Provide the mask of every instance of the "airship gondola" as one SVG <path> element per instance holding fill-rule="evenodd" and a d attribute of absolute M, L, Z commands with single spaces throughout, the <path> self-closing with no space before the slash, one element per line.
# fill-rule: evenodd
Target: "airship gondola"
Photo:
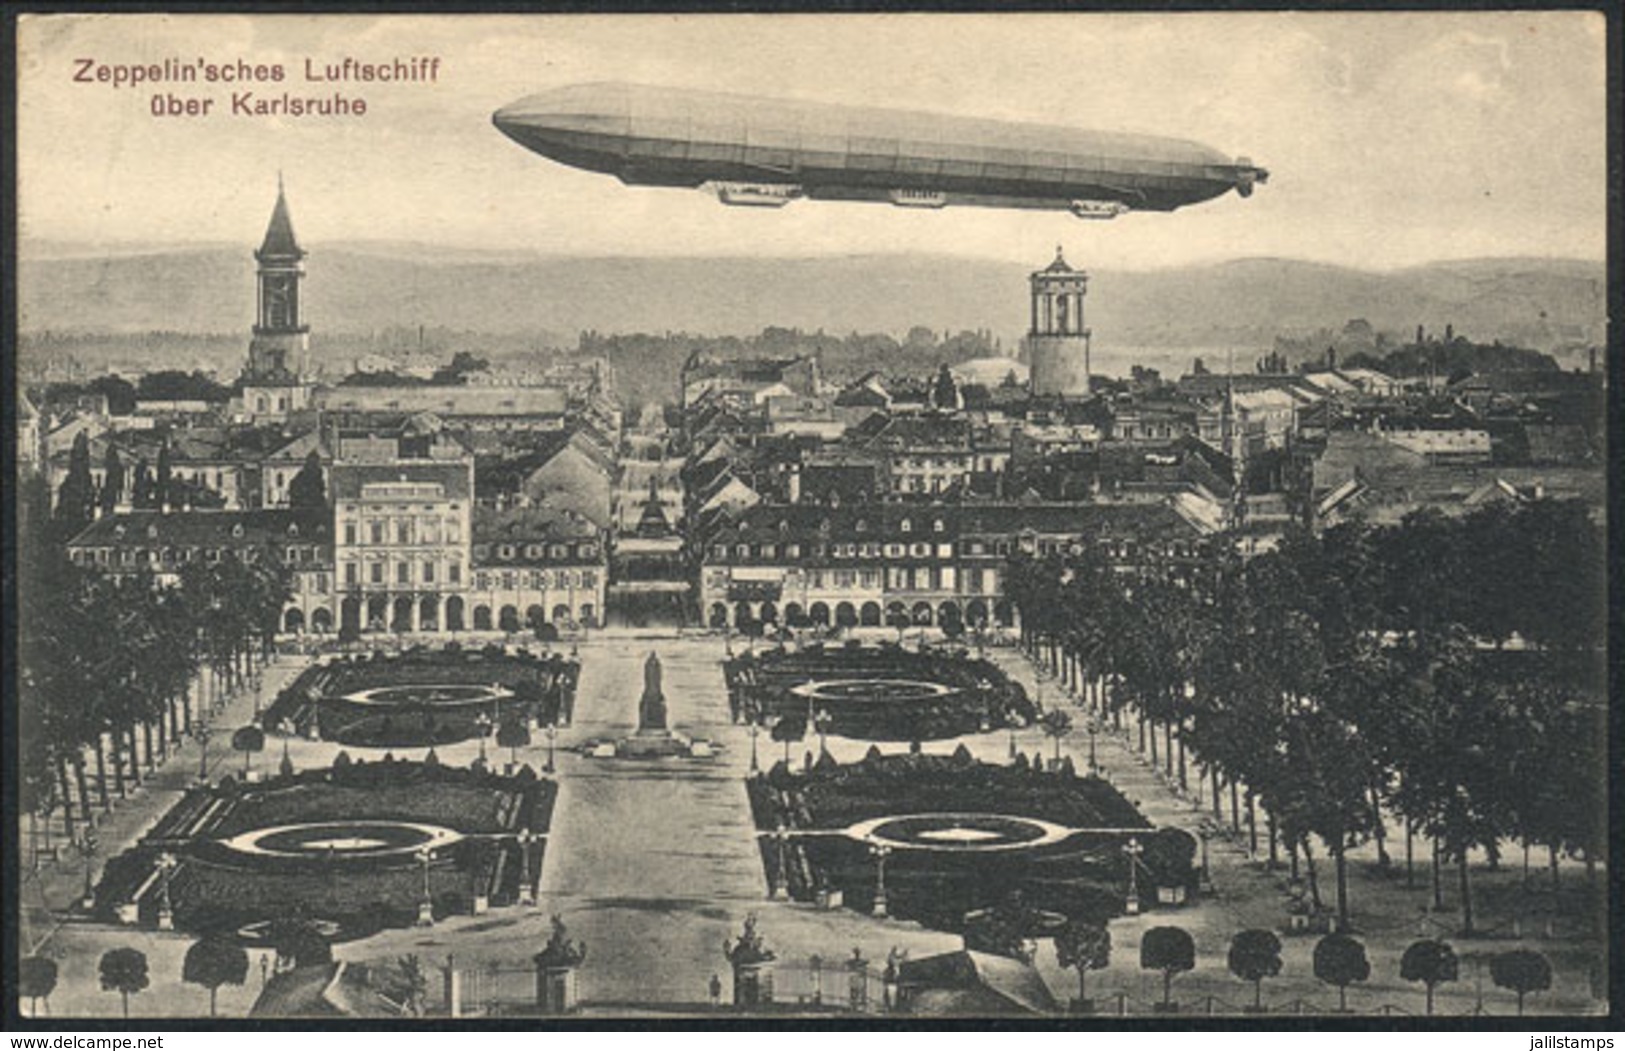
<path fill-rule="evenodd" d="M 885 202 L 901 207 L 932 209 L 955 205 L 1064 210 L 1083 218 L 1109 219 L 1131 210 L 1168 211 L 1218 197 L 1234 188 L 1244 198 L 1269 177 L 1265 169 L 1184 139 L 869 107 L 850 106 L 617 83 L 565 86 L 516 101 L 493 114 L 494 126 L 523 147 L 568 166 L 613 175 L 628 185 L 700 188 L 735 206 L 780 207 L 798 198 Z"/>

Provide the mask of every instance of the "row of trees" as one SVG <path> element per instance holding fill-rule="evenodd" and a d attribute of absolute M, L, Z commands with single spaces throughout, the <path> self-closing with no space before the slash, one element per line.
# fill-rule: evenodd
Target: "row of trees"
<path fill-rule="evenodd" d="M 1274 931 L 1251 929 L 1236 933 L 1227 949 L 1226 964 L 1230 974 L 1253 985 L 1251 1011 L 1262 1012 L 1262 984 L 1282 972 L 1282 943 Z M 1340 931 L 1323 937 L 1313 948 L 1312 963 L 1315 978 L 1339 990 L 1339 1012 L 1347 1012 L 1347 987 L 1369 980 L 1372 970 L 1363 943 Z M 1055 949 L 1059 966 L 1077 971 L 1079 978 L 1078 1010 L 1090 1010 L 1086 984 L 1087 972 L 1109 966 L 1112 939 L 1104 923 L 1072 922 L 1056 934 Z M 1161 973 L 1164 998 L 1157 1008 L 1172 1011 L 1171 984 L 1175 976 L 1195 968 L 1196 949 L 1193 937 L 1181 927 L 1165 926 L 1147 929 L 1140 943 L 1140 968 Z M 1430 938 L 1413 942 L 1401 956 L 1399 977 L 1425 985 L 1427 1014 L 1433 1014 L 1435 988 L 1457 980 L 1460 962 L 1450 944 Z M 1545 956 L 1532 950 L 1515 949 L 1496 954 L 1489 962 L 1493 983 L 1516 994 L 1521 1017 L 1526 995 L 1551 988 L 1552 968 Z"/>
<path fill-rule="evenodd" d="M 242 685 L 269 652 L 290 587 L 286 571 L 270 556 L 250 563 L 227 557 L 216 563 L 184 563 L 176 582 L 161 586 L 146 575 L 119 578 L 76 568 L 54 546 L 30 537 L 19 565 L 19 642 L 20 804 L 34 822 L 61 809 L 68 835 L 91 822 L 93 804 L 107 811 L 114 796 L 122 796 L 201 723 L 203 705 Z"/>
<path fill-rule="evenodd" d="M 208 990 L 210 1017 L 216 1016 L 218 990 L 223 986 L 242 986 L 247 980 L 250 962 L 247 950 L 233 937 L 218 934 L 206 936 L 190 946 L 182 963 L 182 982 Z M 268 944 L 275 952 L 278 971 L 331 964 L 331 945 L 311 922 L 300 917 L 287 917 L 272 924 L 268 932 Z M 120 994 L 123 1017 L 129 1018 L 129 998 L 149 988 L 151 979 L 148 958 L 139 950 L 122 946 L 105 951 L 98 963 L 98 978 L 102 990 Z M 49 999 L 58 984 L 59 969 L 50 957 L 32 956 L 21 959 L 18 971 L 18 994 L 30 1002 L 30 1014 L 37 1016 L 41 1000 L 49 1009 Z M 411 955 L 400 957 L 395 966 L 404 978 L 408 1014 L 421 1015 L 428 982 L 418 957 Z"/>
<path fill-rule="evenodd" d="M 1069 559 L 1013 560 L 1007 590 L 1021 610 L 1024 642 L 1105 719 L 1137 721 L 1140 748 L 1184 789 L 1204 766 L 1216 819 L 1227 787 L 1233 827 L 1246 827 L 1255 852 L 1262 809 L 1273 866 L 1284 843 L 1295 874 L 1303 858 L 1313 904 L 1321 905 L 1315 846 L 1330 854 L 1336 870 L 1336 914 L 1346 929 L 1350 918 L 1345 857 L 1348 849 L 1374 840 L 1381 865 L 1390 865 L 1385 812 L 1403 819 L 1408 879 L 1415 833 L 1433 839 L 1435 905 L 1442 907 L 1438 858 L 1457 863 L 1465 934 L 1474 932 L 1468 854 L 1481 848 L 1495 866 L 1508 840 L 1546 846 L 1555 886 L 1559 856 L 1581 856 L 1591 871 L 1605 844 L 1603 539 L 1580 504 L 1541 500 L 1514 510 L 1495 505 L 1458 520 L 1421 512 L 1388 529 L 1352 524 L 1286 539 L 1278 550 L 1245 561 L 1227 552 L 1192 572 L 1150 560 L 1132 573 L 1091 551 Z"/>
<path fill-rule="evenodd" d="M 103 456 L 100 481 L 92 470 L 92 456 L 87 435 L 78 434 L 70 451 L 68 469 L 56 495 L 53 530 L 56 540 L 65 542 L 100 516 L 110 514 L 125 504 L 136 510 L 223 509 L 225 497 L 199 480 L 180 477 L 172 468 L 170 445 L 160 446 L 154 466 L 141 456 L 132 464 L 126 464 L 117 446 L 109 441 Z M 313 449 L 289 483 L 289 506 L 295 510 L 326 510 L 326 495 L 321 458 Z"/>

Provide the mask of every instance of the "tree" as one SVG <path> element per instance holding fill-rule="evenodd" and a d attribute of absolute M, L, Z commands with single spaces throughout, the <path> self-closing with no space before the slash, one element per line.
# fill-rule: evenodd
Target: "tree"
<path fill-rule="evenodd" d="M 1058 964 L 1063 968 L 1074 968 L 1078 971 L 1079 989 L 1075 1009 L 1081 1013 L 1089 1011 L 1091 1006 L 1086 991 L 1086 975 L 1089 970 L 1102 969 L 1109 965 L 1111 945 L 1110 932 L 1104 922 L 1074 916 L 1055 936 L 1054 943 Z"/>
<path fill-rule="evenodd" d="M 30 999 L 29 1016 L 38 1016 L 37 1001 L 43 999 L 49 1012 L 49 997 L 56 987 L 58 975 L 58 964 L 48 957 L 30 956 L 19 961 L 18 974 L 18 995 Z"/>
<path fill-rule="evenodd" d="M 788 768 L 790 762 L 790 744 L 802 740 L 807 732 L 804 718 L 793 716 L 784 716 L 774 723 L 770 732 L 771 739 L 777 742 L 782 742 L 785 747 L 785 763 Z"/>
<path fill-rule="evenodd" d="M 103 516 L 112 513 L 123 497 L 125 473 L 117 447 L 109 441 L 104 461 L 104 476 L 100 494 L 100 509 Z"/>
<path fill-rule="evenodd" d="M 1349 984 L 1364 982 L 1369 978 L 1371 969 L 1363 944 L 1348 934 L 1338 932 L 1327 935 L 1317 943 L 1313 952 L 1313 970 L 1316 978 L 1323 982 L 1337 986 L 1339 990 L 1339 1012 L 1346 1011 L 1346 989 Z"/>
<path fill-rule="evenodd" d="M 1161 971 L 1163 979 L 1163 998 L 1158 1008 L 1173 1011 L 1174 1007 L 1169 997 L 1173 975 L 1192 970 L 1195 965 L 1195 946 L 1191 935 L 1182 928 L 1170 926 L 1147 929 L 1142 939 L 1140 949 L 1140 965 L 1142 969 Z"/>
<path fill-rule="evenodd" d="M 1028 903 L 1020 890 L 1015 890 L 991 907 L 977 910 L 966 915 L 963 936 L 964 945 L 967 949 L 1016 959 L 1029 964 L 1033 962 L 1035 945 L 1030 941 L 1044 930 L 1045 917 Z"/>
<path fill-rule="evenodd" d="M 155 485 L 151 469 L 145 457 L 138 457 L 134 470 L 131 485 L 131 503 L 133 508 L 139 510 L 151 509 L 156 506 L 154 489 Z"/>
<path fill-rule="evenodd" d="M 161 512 L 169 511 L 174 500 L 176 487 L 173 480 L 171 462 L 172 456 L 167 439 L 160 448 L 159 452 L 153 489 L 154 507 Z"/>
<path fill-rule="evenodd" d="M 1044 714 L 1040 721 L 1044 734 L 1053 740 L 1055 751 L 1055 761 L 1059 765 L 1061 740 L 1071 731 L 1073 724 L 1071 715 L 1063 709 L 1057 707 L 1051 709 Z"/>
<path fill-rule="evenodd" d="M 510 762 L 517 765 L 517 749 L 531 745 L 531 736 L 529 730 L 523 721 L 517 718 L 510 718 L 499 725 L 496 736 L 496 742 L 499 747 L 506 747 L 510 749 Z"/>
<path fill-rule="evenodd" d="M 265 745 L 265 734 L 258 726 L 243 726 L 233 733 L 231 743 L 234 750 L 243 752 L 245 759 L 245 774 L 250 770 L 252 755 L 263 750 Z"/>
<path fill-rule="evenodd" d="M 147 989 L 149 982 L 148 960 L 144 953 L 132 948 L 118 948 L 107 951 L 100 959 L 99 968 L 100 986 L 105 991 L 115 991 L 120 993 L 124 1018 L 129 1018 L 129 996 Z"/>
<path fill-rule="evenodd" d="M 289 916 L 273 921 L 269 933 L 269 940 L 276 953 L 279 968 L 299 968 L 311 966 L 324 966 L 332 963 L 331 945 L 328 939 L 314 923 L 300 916 Z"/>
<path fill-rule="evenodd" d="M 1433 1012 L 1435 986 L 1455 981 L 1458 976 L 1458 960 L 1452 947 L 1446 943 L 1432 939 L 1423 939 L 1412 943 L 1405 951 L 1401 959 L 1400 976 L 1403 980 L 1425 983 L 1426 991 L 1426 1013 L 1431 1016 Z"/>
<path fill-rule="evenodd" d="M 1263 979 L 1279 975 L 1282 966 L 1280 940 L 1273 932 L 1261 929 L 1249 929 L 1238 932 L 1233 938 L 1228 951 L 1227 967 L 1237 978 L 1254 983 L 1254 1011 L 1262 1011 L 1261 986 Z"/>
<path fill-rule="evenodd" d="M 182 978 L 184 982 L 208 988 L 210 999 L 209 1015 L 215 1017 L 218 987 L 225 984 L 240 986 L 245 982 L 249 965 L 247 953 L 239 944 L 227 937 L 216 935 L 203 938 L 191 946 L 184 957 Z"/>
<path fill-rule="evenodd" d="M 93 520 L 96 504 L 95 484 L 91 473 L 89 443 L 86 432 L 81 431 L 74 438 L 70 453 L 68 471 L 58 491 L 56 518 L 59 528 L 59 536 L 67 540 Z"/>
<path fill-rule="evenodd" d="M 470 876 L 473 882 L 472 897 L 477 898 L 486 897 L 485 893 L 496 867 L 501 850 L 497 843 L 488 837 L 481 837 L 470 840 L 468 847 L 469 851 L 468 860 Z"/>
<path fill-rule="evenodd" d="M 326 496 L 322 462 L 318 450 L 312 449 L 308 454 L 301 468 L 289 483 L 289 507 L 294 510 L 326 510 Z"/>
<path fill-rule="evenodd" d="M 1491 976 L 1496 986 L 1514 991 L 1517 996 L 1517 1011 L 1519 1016 L 1524 1015 L 1524 1000 L 1528 993 L 1550 990 L 1553 975 L 1550 963 L 1544 955 L 1534 950 L 1518 949 L 1500 953 L 1492 957 L 1490 963 Z"/>

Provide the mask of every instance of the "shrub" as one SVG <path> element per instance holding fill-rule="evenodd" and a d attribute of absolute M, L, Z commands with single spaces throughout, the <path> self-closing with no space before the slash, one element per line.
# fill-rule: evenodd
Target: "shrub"
<path fill-rule="evenodd" d="M 1345 933 L 1333 933 L 1324 937 L 1316 944 L 1313 955 L 1313 972 L 1320 981 L 1337 986 L 1339 991 L 1339 1011 L 1346 1011 L 1346 990 L 1348 985 L 1369 979 L 1371 969 L 1363 944 Z"/>
<path fill-rule="evenodd" d="M 1162 1007 L 1171 1009 L 1170 989 L 1173 976 L 1193 969 L 1195 965 L 1195 946 L 1191 935 L 1180 927 L 1164 926 L 1147 929 L 1142 939 L 1140 949 L 1140 965 L 1142 969 L 1161 971 L 1163 978 L 1163 994 Z"/>
<path fill-rule="evenodd" d="M 1261 985 L 1264 978 L 1279 975 L 1282 966 L 1280 940 L 1273 932 L 1261 929 L 1249 929 L 1237 933 L 1232 939 L 1227 958 L 1228 969 L 1237 977 L 1254 984 L 1254 1011 L 1262 1010 Z"/>

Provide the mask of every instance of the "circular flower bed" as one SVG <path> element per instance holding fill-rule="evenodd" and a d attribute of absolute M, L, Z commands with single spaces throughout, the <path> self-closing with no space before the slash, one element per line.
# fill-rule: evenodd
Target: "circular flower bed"
<path fill-rule="evenodd" d="M 1037 819 L 997 814 L 913 814 L 868 820 L 849 827 L 846 834 L 857 841 L 873 842 L 900 849 L 965 852 L 1024 849 L 1058 842 L 1073 834 L 1073 829 Z"/>
<path fill-rule="evenodd" d="M 461 833 L 440 826 L 394 821 L 346 821 L 296 824 L 254 830 L 220 841 L 222 846 L 245 855 L 318 858 L 329 861 L 376 858 L 391 855 L 405 855 L 426 847 L 432 850 L 447 846 L 463 838 Z"/>
<path fill-rule="evenodd" d="M 808 720 L 823 720 L 826 731 L 847 738 L 876 741 L 928 741 L 1031 724 L 1037 713 L 1022 688 L 992 662 L 953 651 L 911 651 L 892 644 L 866 646 L 850 643 L 838 646 L 811 645 L 795 650 L 780 649 L 740 655 L 725 664 L 734 719 L 775 725 L 784 721 L 809 733 Z"/>

